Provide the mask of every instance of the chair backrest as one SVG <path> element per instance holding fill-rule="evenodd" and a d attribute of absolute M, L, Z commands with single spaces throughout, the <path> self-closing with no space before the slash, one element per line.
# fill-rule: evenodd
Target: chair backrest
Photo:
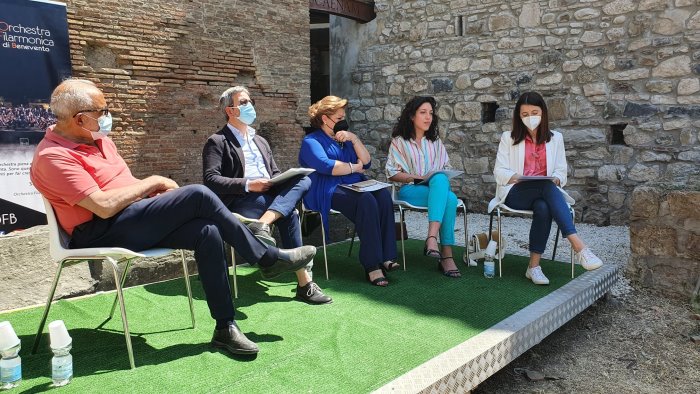
<path fill-rule="evenodd" d="M 42 197 L 45 206 L 49 233 L 49 242 L 50 254 L 54 259 L 61 254 L 61 251 L 68 249 L 70 238 L 60 226 L 58 222 L 52 206 L 48 200 L 44 197 Z"/>

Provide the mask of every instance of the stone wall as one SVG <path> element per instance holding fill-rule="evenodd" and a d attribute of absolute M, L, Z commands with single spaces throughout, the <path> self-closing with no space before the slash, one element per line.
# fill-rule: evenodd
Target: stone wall
<path fill-rule="evenodd" d="M 696 285 L 700 280 L 700 186 L 654 184 L 635 188 L 631 200 L 631 219 L 630 228 L 631 256 L 627 269 L 627 276 L 639 286 L 653 289 L 667 295 L 689 299 Z"/>
<path fill-rule="evenodd" d="M 688 182 L 700 159 L 697 141 L 700 119 L 700 2 L 687 0 L 596 1 L 552 0 L 503 1 L 483 0 L 421 0 L 407 1 L 377 0 L 377 18 L 366 26 L 343 20 L 335 22 L 346 27 L 330 32 L 374 31 L 372 40 L 364 42 L 351 75 L 336 75 L 332 86 L 350 97 L 350 123 L 365 141 L 377 148 L 373 172 L 381 178 L 392 127 L 406 101 L 415 95 L 433 95 L 438 99 L 441 134 L 447 146 L 453 166 L 466 172 L 464 181 L 454 185 L 467 197 L 473 210 L 481 213 L 496 190 L 492 173 L 500 132 L 510 130 L 513 107 L 520 93 L 533 89 L 542 93 L 548 102 L 551 124 L 565 135 L 569 168 L 568 192 L 576 199 L 577 219 L 602 225 L 628 223 L 631 190 L 636 186 L 660 179 Z"/>
<path fill-rule="evenodd" d="M 226 124 L 223 116 L 217 111 L 218 97 L 228 86 L 247 85 L 256 101 L 258 117 L 255 125 L 278 146 L 298 146 L 303 135 L 301 126 L 308 122 L 306 113 L 309 103 L 309 31 L 308 2 L 301 0 L 259 4 L 254 2 L 196 0 L 187 2 L 156 0 L 125 0 L 117 2 L 106 0 L 68 0 L 67 4 L 71 56 L 74 76 L 92 79 L 104 89 L 115 122 L 112 137 L 137 177 L 158 174 L 170 177 L 182 184 L 201 183 L 201 151 L 206 138 Z M 283 169 L 297 164 L 296 151 L 277 149 L 275 156 Z"/>

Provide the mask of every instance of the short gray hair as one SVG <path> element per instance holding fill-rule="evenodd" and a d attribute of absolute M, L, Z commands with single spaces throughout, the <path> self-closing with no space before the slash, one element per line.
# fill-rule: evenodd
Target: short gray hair
<path fill-rule="evenodd" d="M 89 109 L 93 106 L 94 99 L 94 95 L 101 92 L 96 84 L 89 80 L 76 78 L 70 78 L 65 80 L 55 88 L 51 96 L 50 105 L 51 110 L 59 120 L 66 120 L 72 118 L 78 111 Z"/>
<path fill-rule="evenodd" d="M 219 109 L 223 114 L 226 121 L 228 122 L 228 116 L 226 112 L 226 108 L 234 105 L 233 101 L 233 97 L 238 94 L 244 92 L 250 96 L 248 89 L 242 86 L 236 86 L 228 89 L 221 94 L 219 101 Z"/>

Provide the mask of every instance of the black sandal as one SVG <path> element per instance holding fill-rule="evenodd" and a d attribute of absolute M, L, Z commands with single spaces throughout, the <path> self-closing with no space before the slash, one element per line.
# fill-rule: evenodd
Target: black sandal
<path fill-rule="evenodd" d="M 435 249 L 428 249 L 427 244 L 428 239 L 433 238 L 438 242 L 438 241 L 437 237 L 433 236 L 428 236 L 426 239 L 426 243 L 424 247 L 424 255 L 430 257 L 436 258 L 438 259 L 442 259 L 442 257 L 440 251 Z"/>
<path fill-rule="evenodd" d="M 373 285 L 381 287 L 387 287 L 389 283 L 385 276 L 379 277 L 373 280 L 370 280 L 369 274 L 367 274 L 367 280 Z"/>
<path fill-rule="evenodd" d="M 453 259 L 454 262 L 453 256 L 449 256 L 449 257 L 440 258 L 438 262 L 437 269 L 443 273 L 443 275 L 452 278 L 460 278 L 461 276 L 461 272 L 457 269 L 449 270 L 445 270 L 443 266 L 442 265 L 442 260 Z"/>

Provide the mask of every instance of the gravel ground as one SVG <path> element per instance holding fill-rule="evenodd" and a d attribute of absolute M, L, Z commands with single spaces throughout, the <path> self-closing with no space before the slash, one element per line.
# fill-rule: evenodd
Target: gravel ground
<path fill-rule="evenodd" d="M 610 296 L 601 299 L 481 384 L 474 392 L 483 393 L 700 393 L 700 343 L 696 338 L 700 338 L 700 314 L 693 312 L 688 301 L 663 298 L 651 292 L 632 288 L 623 274 L 630 255 L 628 228 L 623 226 L 598 227 L 586 224 L 577 224 L 577 231 L 583 239 L 606 264 L 613 264 L 620 267 L 620 277 Z M 504 219 L 503 230 L 508 239 L 507 253 L 529 255 L 527 250 L 530 219 L 509 217 Z M 426 215 L 412 212 L 407 214 L 407 225 L 410 237 L 418 239 L 425 238 L 427 230 Z M 469 214 L 469 233 L 488 231 L 488 215 Z M 568 241 L 560 242 L 556 260 L 569 261 Z M 460 216 L 457 226 L 457 240 L 464 240 Z M 548 256 L 553 246 L 553 235 L 547 247 Z M 535 371 L 529 375 L 536 380 L 529 380 L 527 371 Z"/>

